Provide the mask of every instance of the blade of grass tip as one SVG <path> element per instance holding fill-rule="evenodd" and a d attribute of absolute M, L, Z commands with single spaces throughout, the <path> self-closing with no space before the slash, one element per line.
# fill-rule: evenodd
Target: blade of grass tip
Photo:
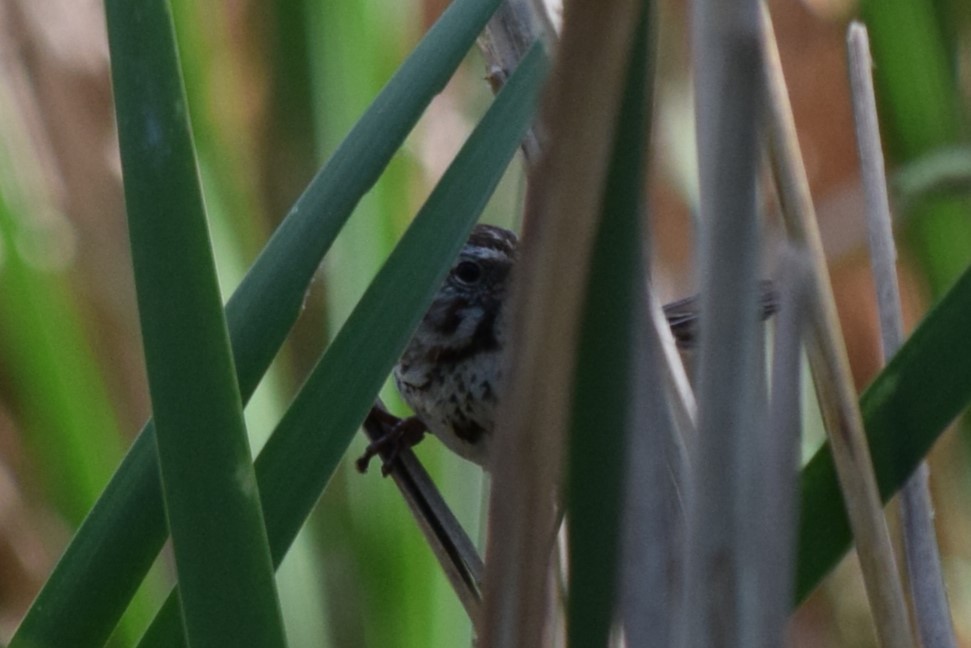
<path fill-rule="evenodd" d="M 532 118 L 536 96 L 549 66 L 541 46 L 536 45 L 522 62 L 460 152 L 305 383 L 257 459 L 256 470 L 274 565 L 278 565 L 324 488 L 429 304 L 522 138 Z M 168 646 L 179 640 L 181 626 L 174 592 L 139 646 Z"/>
<path fill-rule="evenodd" d="M 501 0 L 457 0 L 450 5 L 382 91 L 291 210 L 227 304 L 226 311 L 241 395 L 247 401 L 298 316 L 307 287 L 334 237 L 362 195 L 367 192 L 432 98 L 441 90 Z M 137 586 L 162 547 L 166 533 L 155 446 L 154 424 L 150 422 L 137 438 L 20 625 L 12 641 L 12 647 L 36 645 L 101 645 L 107 638 Z"/>
<path fill-rule="evenodd" d="M 569 591 L 567 606 L 567 643 L 572 646 L 606 646 L 615 614 L 615 595 L 622 574 L 629 568 L 621 563 L 625 483 L 638 468 L 630 464 L 625 451 L 641 427 L 632 415 L 636 370 L 630 350 L 636 347 L 646 311 L 641 227 L 649 125 L 649 92 L 653 34 L 650 3 L 641 2 L 626 66 L 626 75 L 603 197 L 602 213 L 594 241 L 576 352 L 576 375 L 572 404 L 566 484 Z"/>
<path fill-rule="evenodd" d="M 774 334 L 771 401 L 763 448 L 764 479 L 759 494 L 763 513 L 757 520 L 760 536 L 756 544 L 760 557 L 759 597 L 763 605 L 758 636 L 760 646 L 777 646 L 785 644 L 786 624 L 791 613 L 795 576 L 795 546 L 797 523 L 799 453 L 802 421 L 800 398 L 801 392 L 801 348 L 803 323 L 805 318 L 805 297 L 810 269 L 808 256 L 803 249 L 791 248 L 783 258 L 781 279 L 779 283 L 780 304 Z"/>
<path fill-rule="evenodd" d="M 911 646 L 913 641 L 886 523 L 882 510 L 872 462 L 864 433 L 863 422 L 850 375 L 845 346 L 841 335 L 813 206 L 795 132 L 795 128 L 770 16 L 762 3 L 762 34 L 769 108 L 769 147 L 784 219 L 790 237 L 796 244 L 805 246 L 811 256 L 813 269 L 808 299 L 810 319 L 807 348 L 814 380 L 841 488 L 858 550 L 862 572 L 879 639 L 884 646 Z"/>
<path fill-rule="evenodd" d="M 688 523 L 686 601 L 680 620 L 685 646 L 746 645 L 758 607 L 750 577 L 757 569 L 746 549 L 747 520 L 759 515 L 748 495 L 756 490 L 762 475 L 754 458 L 764 405 L 761 331 L 758 274 L 759 270 L 760 222 L 756 201 L 756 119 L 762 99 L 760 92 L 757 5 L 754 1 L 738 3 L 700 2 L 694 6 L 692 23 L 702 231 L 701 269 L 702 284 L 700 316 L 705 324 L 701 331 L 698 371 L 698 436 L 691 477 Z"/>
<path fill-rule="evenodd" d="M 567 425 L 580 312 L 595 226 L 603 204 L 603 191 L 638 5 L 636 0 L 593 1 L 573 0 L 567 8 L 568 20 L 559 46 L 557 66 L 545 102 L 544 123 L 549 131 L 549 146 L 534 173 L 527 209 L 527 224 L 511 301 L 511 348 L 506 349 L 510 370 L 496 432 L 496 453 L 490 501 L 485 597 L 478 633 L 482 647 L 541 644 L 549 609 L 548 569 L 554 525 L 555 485 L 559 482 L 565 443 L 563 432 Z M 600 44 L 593 52 L 589 43 Z"/>
<path fill-rule="evenodd" d="M 151 395 L 166 513 L 172 535 L 188 642 L 200 646 L 236 645 L 285 646 L 284 630 L 245 427 L 193 150 L 169 4 L 163 0 L 133 4 L 108 0 L 106 13 L 127 210 L 145 357 Z"/>
<path fill-rule="evenodd" d="M 872 62 L 866 28 L 858 23 L 852 23 L 848 30 L 849 65 L 857 142 L 866 201 L 871 264 L 876 286 L 884 363 L 898 351 L 904 337 L 901 304 L 896 272 L 896 254 L 874 91 L 871 74 Z M 905 556 L 915 619 L 922 644 L 926 646 L 954 647 L 956 643 L 949 612 L 933 519 L 926 461 L 922 461 L 916 472 L 905 484 L 900 499 Z"/>

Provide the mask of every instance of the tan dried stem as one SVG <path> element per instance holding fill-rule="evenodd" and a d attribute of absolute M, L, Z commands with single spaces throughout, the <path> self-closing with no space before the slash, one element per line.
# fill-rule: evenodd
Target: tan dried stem
<path fill-rule="evenodd" d="M 808 250 L 813 270 L 809 278 L 808 299 L 809 324 L 807 350 L 818 397 L 849 519 L 857 547 L 865 585 L 881 646 L 905 648 L 914 645 L 900 581 L 880 500 L 856 395 L 852 382 L 845 346 L 840 330 L 828 272 L 806 174 L 799 149 L 795 126 L 770 16 L 762 3 L 763 43 L 768 99 L 767 124 L 769 151 L 785 224 L 790 238 Z"/>
<path fill-rule="evenodd" d="M 484 568 L 475 546 L 453 514 L 411 448 L 398 448 L 396 459 L 389 464 L 390 474 L 451 586 L 473 624 L 477 621 L 481 608 L 481 586 Z M 373 413 L 364 421 L 363 428 L 372 443 L 378 442 L 392 431 L 382 423 L 380 414 Z M 379 453 L 383 461 L 390 461 L 393 451 L 392 446 L 379 449 Z M 379 398 L 374 407 L 377 412 L 387 412 Z"/>

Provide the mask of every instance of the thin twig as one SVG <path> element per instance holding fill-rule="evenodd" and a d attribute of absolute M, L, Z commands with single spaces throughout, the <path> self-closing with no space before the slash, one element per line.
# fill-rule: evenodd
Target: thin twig
<path fill-rule="evenodd" d="M 903 341 L 902 311 L 896 271 L 896 254 L 871 69 L 872 65 L 867 30 L 862 24 L 853 22 L 848 29 L 849 65 L 855 126 L 865 196 L 872 269 L 876 286 L 883 353 L 885 363 L 896 353 Z M 944 585 L 932 514 L 926 461 L 922 461 L 915 474 L 906 483 L 902 491 L 901 506 L 905 555 L 917 627 L 924 646 L 948 648 L 956 646 Z"/>
<path fill-rule="evenodd" d="M 481 609 L 483 564 L 474 544 L 454 516 L 414 453 L 408 448 L 399 448 L 396 460 L 390 463 L 390 474 L 410 509 L 435 556 L 471 620 L 476 623 Z M 372 442 L 380 440 L 390 431 L 377 416 L 369 416 L 362 427 Z M 390 460 L 392 447 L 380 447 L 379 452 L 382 460 Z M 384 411 L 383 405 L 379 400 L 374 407 Z"/>
<path fill-rule="evenodd" d="M 914 645 L 901 586 L 881 505 L 861 416 L 851 378 L 845 346 L 840 330 L 818 227 L 796 135 L 795 127 L 770 16 L 762 3 L 763 44 L 768 98 L 767 126 L 770 154 L 783 216 L 790 238 L 809 252 L 813 268 L 808 295 L 810 322 L 807 352 L 849 520 L 857 545 L 866 590 L 872 607 L 879 641 L 885 647 L 909 647 Z"/>

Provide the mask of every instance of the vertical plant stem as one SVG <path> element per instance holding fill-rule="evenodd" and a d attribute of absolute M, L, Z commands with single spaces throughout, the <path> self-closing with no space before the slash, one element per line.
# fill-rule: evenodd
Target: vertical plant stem
<path fill-rule="evenodd" d="M 760 597 L 764 604 L 758 645 L 768 648 L 784 644 L 786 623 L 791 613 L 795 578 L 795 544 L 798 521 L 799 454 L 802 417 L 800 404 L 801 384 L 801 349 L 803 322 L 805 318 L 805 295 L 809 270 L 807 255 L 803 249 L 792 249 L 785 258 L 779 283 L 780 305 L 775 328 L 770 412 L 763 449 L 764 480 L 759 495 L 763 511 L 758 523 L 760 534 L 758 550 L 761 554 Z"/>
<path fill-rule="evenodd" d="M 482 647 L 539 646 L 547 625 L 549 544 L 554 522 L 555 485 L 559 480 L 573 385 L 574 357 L 593 237 L 603 202 L 603 191 L 637 7 L 636 0 L 574 0 L 567 5 L 563 35 L 545 104 L 544 122 L 549 130 L 549 147 L 533 174 L 526 227 L 512 300 L 510 371 L 499 416 L 495 451 L 500 458 L 494 466 L 490 507 L 484 607 L 479 634 Z"/>
<path fill-rule="evenodd" d="M 805 171 L 800 154 L 791 108 L 769 14 L 762 4 L 763 43 L 769 108 L 768 117 L 769 148 L 784 220 L 791 239 L 808 250 L 813 268 L 807 297 L 809 310 L 808 355 L 851 528 L 856 542 L 865 584 L 881 645 L 906 647 L 913 644 L 901 587 L 877 488 L 868 446 L 864 435 L 862 419 L 851 380 L 846 350 L 840 331 L 828 273 Z"/>
<path fill-rule="evenodd" d="M 901 305 L 896 269 L 897 257 L 885 173 L 885 166 L 879 131 L 879 125 L 871 70 L 872 64 L 866 27 L 855 21 L 849 26 L 847 35 L 849 72 L 856 136 L 865 198 L 871 265 L 877 290 L 877 301 L 884 363 L 898 350 L 904 338 Z"/>
<path fill-rule="evenodd" d="M 683 550 L 685 534 L 684 491 L 688 474 L 686 450 L 672 411 L 674 398 L 665 380 L 666 363 L 656 323 L 643 316 L 632 351 L 635 357 L 635 385 L 631 404 L 633 432 L 628 438 L 622 569 L 620 604 L 625 638 L 629 646 L 673 646 L 683 584 Z M 656 300 L 652 291 L 647 297 L 649 302 Z M 668 328 L 662 314 L 661 325 Z"/>
<path fill-rule="evenodd" d="M 631 350 L 633 361 L 632 389 L 629 401 L 630 431 L 625 449 L 626 465 L 618 610 L 625 640 L 629 646 L 673 646 L 683 589 L 685 523 L 684 493 L 689 473 L 685 438 L 695 438 L 694 398 L 667 319 L 650 281 L 650 220 L 645 213 L 642 219 L 645 286 L 640 300 L 631 300 L 636 309 Z M 645 7 L 648 33 L 639 35 L 637 42 L 647 50 L 633 55 L 647 58 L 646 72 L 635 72 L 638 59 L 631 59 L 631 84 L 636 73 L 646 76 L 645 103 L 653 106 L 653 91 L 656 66 L 657 20 L 656 4 Z M 650 117 L 643 138 L 650 139 Z M 650 150 L 649 141 L 644 141 L 644 150 Z"/>
<path fill-rule="evenodd" d="M 693 36 L 697 132 L 701 196 L 701 317 L 705 324 L 701 331 L 698 383 L 698 437 L 693 460 L 689 504 L 686 603 L 681 615 L 684 645 L 690 647 L 751 645 L 745 643 L 757 609 L 749 579 L 754 572 L 744 551 L 746 521 L 754 515 L 749 497 L 759 477 L 757 463 L 752 458 L 763 408 L 759 307 L 760 221 L 755 199 L 757 158 L 756 121 L 762 100 L 758 38 L 758 7 L 755 1 L 743 0 L 727 3 L 716 0 L 695 2 L 693 13 Z"/>
<path fill-rule="evenodd" d="M 866 201 L 871 263 L 876 287 L 883 353 L 885 363 L 896 353 L 903 341 L 902 312 L 896 270 L 896 254 L 875 97 L 871 73 L 872 65 L 867 30 L 862 24 L 852 23 L 848 31 L 848 56 L 856 134 Z M 922 461 L 914 474 L 904 485 L 900 502 L 906 563 L 917 627 L 923 646 L 949 648 L 955 646 L 956 642 L 949 613 L 932 514 L 926 461 Z"/>

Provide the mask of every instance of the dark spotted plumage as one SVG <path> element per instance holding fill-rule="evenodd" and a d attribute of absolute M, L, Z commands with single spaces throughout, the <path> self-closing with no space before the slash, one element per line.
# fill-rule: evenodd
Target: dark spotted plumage
<path fill-rule="evenodd" d="M 507 297 L 510 275 L 516 259 L 517 238 L 512 232 L 498 227 L 478 225 L 474 229 L 392 374 L 398 389 L 422 424 L 448 447 L 463 457 L 487 468 L 497 405 L 497 395 L 501 393 L 502 373 L 501 355 L 506 335 L 504 304 Z M 691 347 L 697 339 L 698 298 L 692 297 L 665 306 L 665 315 L 680 346 Z M 762 317 L 770 316 L 777 309 L 777 298 L 769 282 L 763 282 Z M 407 418 L 401 428 L 412 434 L 416 420 Z M 370 449 L 363 463 L 375 452 Z"/>
<path fill-rule="evenodd" d="M 400 393 L 431 432 L 451 449 L 467 459 L 483 465 L 488 455 L 495 414 L 497 384 L 501 379 L 501 352 L 505 337 L 503 305 L 506 298 L 510 272 L 516 257 L 517 237 L 508 230 L 486 225 L 477 225 L 474 229 L 394 371 L 394 378 Z"/>

